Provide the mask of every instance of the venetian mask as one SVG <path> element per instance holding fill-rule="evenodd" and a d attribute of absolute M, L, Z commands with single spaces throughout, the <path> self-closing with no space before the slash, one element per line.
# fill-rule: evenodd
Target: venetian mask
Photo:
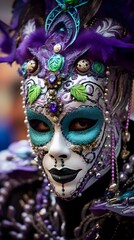
<path fill-rule="evenodd" d="M 69 200 L 81 195 L 84 190 L 88 188 L 110 170 L 113 163 L 118 156 L 121 144 L 121 133 L 122 125 L 120 118 L 124 114 L 129 92 L 128 75 L 116 66 L 109 66 L 102 57 L 103 53 L 102 48 L 102 38 L 111 38 L 120 39 L 123 31 L 120 25 L 110 19 L 95 20 L 88 29 L 78 35 L 76 24 L 78 19 L 70 20 L 71 12 L 60 13 L 56 20 L 50 22 L 54 9 L 49 15 L 46 21 L 46 28 L 49 34 L 43 38 L 44 43 L 38 47 L 31 47 L 26 33 L 27 26 L 31 24 L 33 29 L 35 29 L 34 20 L 29 21 L 23 30 L 24 42 L 29 44 L 25 56 L 25 61 L 22 65 L 20 72 L 25 77 L 22 86 L 25 107 L 26 119 L 30 138 L 32 146 L 36 155 L 38 164 L 47 177 L 55 193 L 60 197 Z M 98 46 L 98 53 L 94 56 L 93 52 L 94 44 L 92 37 L 95 33 L 96 41 L 101 46 Z M 31 43 L 37 34 L 40 39 L 43 29 L 32 32 Z M 89 35 L 89 40 L 85 42 L 81 42 L 81 34 L 84 34 L 85 40 Z M 75 25 L 75 31 L 69 29 Z M 108 47 L 103 41 L 103 48 Z M 19 49 L 22 49 L 22 42 Z M 115 177 L 113 172 L 112 178 Z"/>

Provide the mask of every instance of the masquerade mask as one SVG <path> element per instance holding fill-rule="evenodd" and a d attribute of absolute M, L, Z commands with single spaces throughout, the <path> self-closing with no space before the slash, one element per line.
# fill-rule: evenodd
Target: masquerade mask
<path fill-rule="evenodd" d="M 72 39 L 67 31 L 68 27 L 65 20 L 71 12 L 63 13 L 59 13 L 54 22 L 56 31 L 52 32 L 53 26 L 45 41 L 44 45 L 38 48 L 28 48 L 32 58 L 24 62 L 20 70 L 25 78 L 23 85 L 23 92 L 29 131 L 31 142 L 36 155 L 38 163 L 47 176 L 52 187 L 58 196 L 67 199 L 71 199 L 79 195 L 107 172 L 111 167 L 111 147 L 113 147 L 115 152 L 114 159 L 118 156 L 120 150 L 121 128 L 121 124 L 119 118 L 122 113 L 122 102 L 123 86 L 120 90 L 116 87 L 123 84 L 123 79 L 127 77 L 114 67 L 109 67 L 103 62 L 96 59 L 92 59 L 92 55 L 87 47 L 80 48 L 75 45 L 75 40 L 78 29 Z M 121 27 L 110 19 L 106 19 L 102 21 L 97 21 L 90 27 L 90 31 L 98 32 L 106 37 L 111 34 L 111 37 L 116 36 L 120 37 L 122 31 Z M 46 25 L 46 29 L 48 29 L 48 23 L 54 13 L 55 8 L 47 18 Z M 58 28 L 58 25 L 63 17 L 65 26 Z M 114 132 L 114 139 L 111 140 L 111 132 Z M 120 101 L 114 102 L 119 94 Z M 74 24 L 70 19 L 69 25 Z M 25 25 L 24 34 L 27 27 Z M 108 30 L 106 26 L 110 26 Z M 69 47 L 74 42 L 73 46 Z M 115 106 L 111 109 L 114 104 Z"/>
<path fill-rule="evenodd" d="M 45 20 L 45 27 L 38 28 L 37 20 L 31 17 L 21 29 L 18 44 L 16 58 L 22 65 L 20 69 L 20 73 L 25 78 L 22 82 L 22 92 L 28 130 L 32 146 L 37 157 L 37 163 L 42 170 L 47 176 L 52 187 L 58 196 L 67 199 L 71 199 L 79 195 L 112 168 L 112 184 L 117 180 L 115 169 L 117 164 L 116 159 L 120 151 L 122 123 L 120 119 L 126 110 L 125 110 L 130 92 L 129 75 L 123 71 L 124 60 L 122 57 L 122 67 L 118 68 L 118 61 L 121 57 L 118 51 L 118 56 L 115 49 L 130 47 L 130 45 L 120 40 L 125 36 L 124 29 L 115 21 L 109 18 L 104 19 L 98 18 L 92 18 L 101 5 L 101 1 L 95 3 L 88 1 L 61 1 L 57 0 Z M 92 16 L 87 15 L 83 23 L 81 14 L 79 14 L 78 9 L 85 8 L 89 4 L 92 10 Z"/>

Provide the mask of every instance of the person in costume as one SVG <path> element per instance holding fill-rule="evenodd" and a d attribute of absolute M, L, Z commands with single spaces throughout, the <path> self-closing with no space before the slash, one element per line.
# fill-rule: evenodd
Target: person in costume
<path fill-rule="evenodd" d="M 19 72 L 23 78 L 21 92 L 23 99 L 23 105 L 28 132 L 29 142 L 22 141 L 11 144 L 8 150 L 1 152 L 0 158 L 1 162 L 0 173 L 1 184 L 0 195 L 0 239 L 21 239 L 42 240 L 46 239 L 57 240 L 71 240 L 75 239 L 82 240 L 117 240 L 134 239 L 134 204 L 133 173 L 134 165 L 132 125 L 130 120 L 134 59 L 133 55 L 134 49 L 134 32 L 133 25 L 134 17 L 133 13 L 134 5 L 132 1 L 116 0 L 109 1 L 93 0 L 83 0 L 25 1 L 15 1 L 12 21 L 10 28 L 0 21 L 0 27 L 2 36 L 1 47 L 8 55 L 0 58 L 1 62 L 11 62 L 16 61 L 21 65 Z"/>

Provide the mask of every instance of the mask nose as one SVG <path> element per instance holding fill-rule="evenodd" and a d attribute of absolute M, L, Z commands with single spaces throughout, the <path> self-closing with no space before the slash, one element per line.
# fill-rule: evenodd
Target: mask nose
<path fill-rule="evenodd" d="M 67 160 L 70 156 L 70 151 L 69 147 L 68 147 L 65 139 L 62 134 L 62 132 L 58 130 L 58 131 L 55 132 L 54 135 L 50 144 L 49 152 L 48 153 L 50 157 L 55 159 L 56 161 L 61 160 L 61 161 L 63 160 Z"/>

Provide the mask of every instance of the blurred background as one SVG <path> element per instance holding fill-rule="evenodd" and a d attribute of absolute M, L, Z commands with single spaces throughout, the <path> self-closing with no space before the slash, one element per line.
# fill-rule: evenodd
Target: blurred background
<path fill-rule="evenodd" d="M 6 149 L 11 142 L 26 139 L 26 127 L 24 123 L 24 115 L 22 107 L 22 98 L 20 94 L 20 83 L 21 79 L 18 73 L 17 72 L 17 68 L 19 67 L 15 62 L 11 65 L 10 65 L 6 63 L 1 63 L 0 66 L 0 150 Z M 15 1 L 11 0 L 6 0 L 2 1 L 2 0 L 0 2 L 0 19 L 6 23 L 9 24 L 11 19 L 11 9 L 12 3 Z"/>
<path fill-rule="evenodd" d="M 10 143 L 17 140 L 26 139 L 26 127 L 24 123 L 24 115 L 22 107 L 22 99 L 20 93 L 20 82 L 21 80 L 16 71 L 18 67 L 14 62 L 11 66 L 5 63 L 1 63 L 3 64 L 0 64 L 0 150 L 7 148 Z M 15 0 L 0 0 L 0 19 L 6 23 L 9 24 L 11 19 L 12 11 L 12 5 L 14 1 Z M 134 97 L 133 97 L 131 118 L 133 118 L 134 120 Z"/>

